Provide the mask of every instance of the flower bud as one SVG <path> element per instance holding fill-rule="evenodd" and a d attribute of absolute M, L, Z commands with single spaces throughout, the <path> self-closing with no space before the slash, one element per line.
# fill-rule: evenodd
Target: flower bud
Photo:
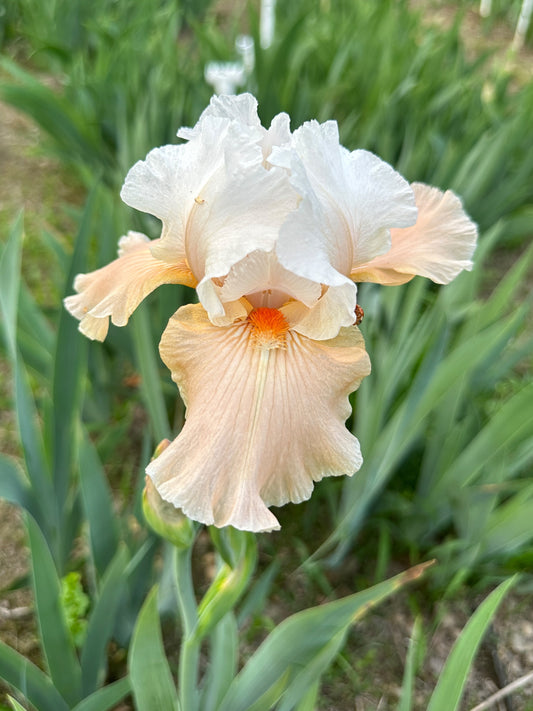
<path fill-rule="evenodd" d="M 184 549 L 191 546 L 195 538 L 196 528 L 193 522 L 182 513 L 181 509 L 176 508 L 159 495 L 151 479 L 147 476 L 145 480 L 145 486 L 142 499 L 142 506 L 145 520 L 155 533 L 172 543 L 177 548 Z M 169 440 L 163 440 L 155 450 L 154 459 L 170 444 Z"/>

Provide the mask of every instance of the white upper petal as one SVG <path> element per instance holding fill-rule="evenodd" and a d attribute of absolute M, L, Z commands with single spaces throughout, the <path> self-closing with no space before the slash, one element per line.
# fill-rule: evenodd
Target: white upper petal
<path fill-rule="evenodd" d="M 199 135 L 205 120 L 214 118 L 227 120 L 229 122 L 236 122 L 240 124 L 242 130 L 248 129 L 252 135 L 255 135 L 256 139 L 260 141 L 266 130 L 261 125 L 257 112 L 257 99 L 248 93 L 237 95 L 215 95 L 211 98 L 210 103 L 207 108 L 203 111 L 195 127 L 191 128 L 183 127 L 178 130 L 177 135 L 181 138 L 189 140 Z"/>
<path fill-rule="evenodd" d="M 154 258 L 170 263 L 180 259 L 186 260 L 198 282 L 198 294 L 212 318 L 221 317 L 225 311 L 209 281 L 226 276 L 233 265 L 255 250 L 269 251 L 273 249 L 282 223 L 298 203 L 298 194 L 291 184 L 286 170 L 265 164 L 264 151 L 274 142 L 289 138 L 288 118 L 283 115 L 276 117 L 269 132 L 260 126 L 255 100 L 250 94 L 237 97 L 215 97 L 194 128 L 179 131 L 190 140 L 184 145 L 163 147 L 153 150 L 144 161 L 139 161 L 129 172 L 122 190 L 122 197 L 127 204 L 159 217 L 163 223 L 162 237 L 151 247 Z"/>
<path fill-rule="evenodd" d="M 228 122 L 212 118 L 204 123 L 201 133 L 195 140 L 183 145 L 166 145 L 152 150 L 143 161 L 138 161 L 128 172 L 121 193 L 122 200 L 130 206 L 158 217 L 163 222 L 162 241 L 159 253 L 153 256 L 170 261 L 177 256 L 185 257 L 187 229 L 191 214 L 209 183 L 217 182 L 217 177 L 224 169 L 226 144 L 231 140 Z M 244 150 L 242 143 L 235 146 L 235 150 Z"/>
<path fill-rule="evenodd" d="M 223 302 L 231 302 L 245 296 L 255 308 L 262 307 L 278 308 L 289 299 L 295 299 L 310 307 L 315 304 L 321 295 L 321 285 L 298 276 L 282 267 L 279 263 L 274 253 L 256 250 L 232 267 L 220 290 L 220 297 Z"/>
<path fill-rule="evenodd" d="M 371 153 L 361 150 L 350 153 L 340 145 L 336 123 L 331 121 L 321 125 L 312 120 L 293 132 L 291 147 L 274 148 L 269 160 L 274 165 L 282 166 L 291 172 L 291 182 L 310 205 L 302 203 L 297 214 L 291 217 L 291 224 L 280 237 L 278 252 L 281 261 L 288 269 L 295 269 L 297 246 L 291 245 L 291 240 L 301 244 L 303 238 L 306 251 L 315 253 L 317 263 L 326 261 L 340 274 L 349 275 L 354 265 L 365 262 L 387 251 L 390 246 L 390 228 L 413 225 L 417 214 L 412 190 L 406 181 L 386 163 Z M 316 221 L 315 230 L 311 229 L 310 220 Z M 334 284 L 330 275 L 325 283 Z M 298 231 L 298 220 L 303 223 Z"/>
<path fill-rule="evenodd" d="M 330 286 L 326 287 L 322 296 L 316 303 L 308 307 L 301 302 L 289 302 L 280 309 L 293 330 L 314 340 L 322 340 L 334 338 L 341 328 L 350 326 L 354 324 L 357 292 L 356 286 L 352 281 L 338 286 Z"/>
<path fill-rule="evenodd" d="M 261 147 L 265 158 L 269 155 L 274 146 L 280 146 L 290 141 L 291 136 L 290 129 L 290 118 L 286 113 L 281 113 L 274 117 L 268 130 L 262 126 L 257 112 L 258 105 L 255 97 L 248 93 L 236 95 L 216 95 L 212 97 L 209 106 L 203 111 L 195 128 L 181 128 L 177 135 L 184 139 L 191 139 L 199 135 L 203 122 L 210 118 L 224 119 L 238 124 L 242 134 L 247 135 L 249 139 L 258 143 Z"/>
<path fill-rule="evenodd" d="M 198 294 L 202 304 L 207 281 L 226 276 L 234 265 L 256 250 L 270 251 L 274 248 L 281 226 L 290 212 L 295 208 L 297 196 L 288 181 L 288 176 L 280 169 L 266 170 L 261 163 L 245 171 L 227 171 L 217 189 L 206 193 L 205 202 L 197 206 L 194 217 L 189 223 L 186 247 L 187 260 L 194 274 L 201 278 L 198 288 Z M 205 303 L 211 317 L 222 314 L 222 304 L 216 313 Z"/>

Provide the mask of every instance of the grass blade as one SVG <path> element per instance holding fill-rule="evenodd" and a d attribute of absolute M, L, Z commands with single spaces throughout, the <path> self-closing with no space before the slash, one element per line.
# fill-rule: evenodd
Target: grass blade
<path fill-rule="evenodd" d="M 0 498 L 4 499 L 23 508 L 34 516 L 39 514 L 35 499 L 33 493 L 16 466 L 8 457 L 0 454 Z"/>
<path fill-rule="evenodd" d="M 81 337 L 77 329 L 77 322 L 65 309 L 61 309 L 54 359 L 53 391 L 54 413 L 54 484 L 59 512 L 63 510 L 68 493 L 72 468 L 72 455 L 77 414 L 80 405 L 83 374 L 86 370 L 88 343 L 86 338 Z M 95 202 L 94 188 L 87 200 L 76 239 L 74 251 L 66 284 L 65 294 L 70 293 L 75 276 L 84 271 Z"/>
<path fill-rule="evenodd" d="M 16 340 L 17 312 L 20 278 L 21 253 L 23 232 L 23 214 L 20 213 L 12 228 L 0 261 L 0 282 L 2 286 L 0 293 L 0 307 L 3 317 L 5 337 L 10 357 L 13 363 L 16 361 Z"/>
<path fill-rule="evenodd" d="M 23 656 L 0 641 L 0 678 L 22 693 L 28 701 L 40 711 L 69 711 L 69 706 L 61 695 L 48 676 Z"/>
<path fill-rule="evenodd" d="M 10 696 L 7 696 L 8 700 L 11 706 L 13 711 L 26 711 L 23 706 L 19 704 L 17 700 Z"/>
<path fill-rule="evenodd" d="M 289 689 L 293 683 L 301 690 L 304 679 L 300 675 L 304 669 L 314 664 L 314 681 L 325 669 L 333 656 L 342 646 L 349 628 L 373 606 L 377 605 L 407 583 L 421 576 L 428 564 L 422 564 L 373 587 L 340 600 L 324 604 L 293 615 L 276 628 L 254 654 L 230 686 L 220 706 L 218 711 L 246 711 L 265 694 L 280 683 L 282 676 L 286 678 L 285 688 Z"/>
<path fill-rule="evenodd" d="M 229 612 L 214 629 L 210 636 L 211 651 L 210 664 L 204 686 L 205 691 L 201 703 L 202 711 L 216 711 L 230 684 L 236 674 L 238 661 L 238 629 L 233 612 Z"/>
<path fill-rule="evenodd" d="M 80 700 L 81 682 L 81 672 L 72 640 L 68 631 L 60 601 L 60 583 L 50 551 L 40 530 L 32 518 L 28 515 L 27 524 L 32 561 L 32 572 L 36 612 L 44 656 L 54 685 L 69 704 L 73 705 Z"/>
<path fill-rule="evenodd" d="M 134 632 L 128 660 L 131 683 L 137 711 L 177 711 L 179 704 L 176 690 L 164 651 L 157 607 L 157 588 L 153 588 L 142 608 Z"/>
<path fill-rule="evenodd" d="M 113 511 L 112 497 L 97 452 L 88 438 L 87 433 L 83 431 L 79 447 L 79 472 L 81 491 L 84 510 L 89 527 L 89 536 L 92 558 L 98 574 L 102 576 L 116 552 L 118 544 L 118 523 Z"/>
<path fill-rule="evenodd" d="M 108 643 L 112 634 L 117 610 L 123 594 L 126 583 L 124 573 L 128 560 L 126 548 L 121 548 L 111 564 L 102 582 L 99 598 L 94 605 L 88 622 L 87 635 L 83 647 L 81 657 L 82 681 L 82 693 L 84 697 L 90 695 L 104 679 L 107 659 L 106 652 Z"/>
<path fill-rule="evenodd" d="M 170 429 L 164 400 L 161 390 L 161 379 L 158 372 L 157 357 L 154 347 L 146 305 L 142 304 L 131 319 L 136 358 L 141 378 L 141 392 L 150 417 L 151 425 L 157 442 L 172 437 Z"/>
<path fill-rule="evenodd" d="M 127 676 L 119 680 L 105 686 L 92 694 L 83 700 L 72 709 L 72 711 L 112 711 L 119 703 L 131 690 L 130 678 Z"/>
<path fill-rule="evenodd" d="M 474 657 L 493 616 L 506 593 L 516 581 L 516 577 L 512 577 L 503 583 L 491 593 L 477 609 L 468 622 L 454 645 L 442 671 L 436 688 L 431 698 L 427 711 L 457 711 L 472 664 Z"/>
<path fill-rule="evenodd" d="M 397 711 L 412 711 L 412 697 L 414 686 L 416 667 L 416 659 L 422 631 L 422 625 L 421 618 L 417 617 L 414 624 L 407 655 L 405 666 L 399 705 Z"/>
<path fill-rule="evenodd" d="M 54 501 L 54 497 L 49 466 L 45 451 L 41 430 L 38 424 L 38 415 L 26 372 L 22 359 L 18 357 L 15 366 L 15 398 L 18 426 L 31 488 L 39 507 L 39 522 L 51 548 L 57 557 L 58 551 L 57 511 Z"/>

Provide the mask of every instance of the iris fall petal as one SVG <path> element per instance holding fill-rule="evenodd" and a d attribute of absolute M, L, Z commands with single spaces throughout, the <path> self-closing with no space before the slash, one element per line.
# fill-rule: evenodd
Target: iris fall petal
<path fill-rule="evenodd" d="M 122 326 L 126 324 L 130 316 L 144 298 L 161 284 L 176 283 L 194 287 L 196 282 L 185 260 L 181 260 L 171 264 L 163 262 L 154 258 L 151 251 L 152 241 L 142 233 L 130 232 L 119 241 L 119 258 L 102 268 L 90 273 L 77 275 L 73 286 L 78 293 L 68 297 L 64 301 L 65 306 L 70 313 L 80 320 L 79 330 L 91 339 L 103 341 L 106 337 L 110 318 L 115 325 Z"/>
<path fill-rule="evenodd" d="M 354 473 L 362 463 L 358 440 L 343 425 L 350 412 L 348 396 L 371 370 L 361 334 L 356 327 L 345 329 L 333 340 L 313 341 L 290 330 L 278 310 L 266 309 L 279 316 L 270 334 L 254 325 L 252 317 L 224 328 L 213 326 L 201 304 L 181 308 L 170 321 L 161 341 L 160 352 L 187 404 L 187 418 L 180 435 L 147 469 L 161 495 L 192 518 L 208 524 L 258 531 L 279 528 L 278 522 L 267 506 L 303 501 L 310 496 L 314 482 L 328 476 Z"/>

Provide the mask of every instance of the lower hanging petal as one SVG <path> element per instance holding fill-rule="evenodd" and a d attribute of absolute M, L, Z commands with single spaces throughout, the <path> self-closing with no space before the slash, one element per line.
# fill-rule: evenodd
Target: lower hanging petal
<path fill-rule="evenodd" d="M 78 293 L 64 299 L 65 308 L 74 316 L 80 320 L 79 330 L 91 339 L 103 341 L 107 334 L 110 318 L 115 325 L 122 326 L 126 324 L 130 316 L 144 298 L 157 287 L 166 283 L 174 283 L 195 286 L 196 281 L 185 260 L 167 263 L 153 257 L 151 250 L 160 240 L 152 241 L 142 233 L 130 232 L 119 241 L 119 258 L 102 268 L 90 273 L 77 275 L 73 286 Z"/>
<path fill-rule="evenodd" d="M 281 312 L 276 309 L 257 309 L 247 319 L 226 327 L 213 326 L 201 304 L 182 307 L 172 318 L 161 340 L 160 351 L 187 405 L 187 418 L 181 434 L 147 469 L 161 496 L 195 520 L 218 526 L 231 525 L 242 530 L 263 531 L 279 528 L 278 522 L 267 506 L 303 501 L 311 495 L 313 483 L 327 476 L 352 474 L 362 465 L 359 442 L 343 425 L 350 412 L 348 396 L 371 370 L 361 333 L 356 327 L 344 328 L 336 338 L 326 341 L 313 341 L 290 330 Z"/>
<path fill-rule="evenodd" d="M 451 191 L 442 192 L 436 188 L 416 183 L 412 185 L 419 213 L 416 224 L 410 227 L 391 230 L 391 247 L 389 251 L 376 257 L 365 264 L 354 266 L 350 277 L 357 282 L 367 281 L 390 285 L 399 285 L 407 282 L 416 275 L 427 277 L 440 284 L 450 283 L 463 269 L 472 270 L 472 256 L 476 246 L 477 232 L 476 226 L 467 216 L 458 197 Z"/>

